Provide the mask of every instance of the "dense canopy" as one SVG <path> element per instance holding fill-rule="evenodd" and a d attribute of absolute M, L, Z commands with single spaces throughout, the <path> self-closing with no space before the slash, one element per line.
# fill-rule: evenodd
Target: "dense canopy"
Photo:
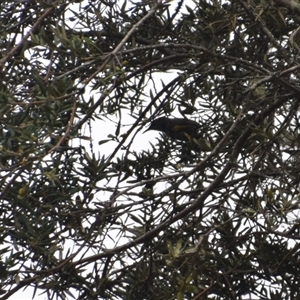
<path fill-rule="evenodd" d="M 300 4 L 293 0 L 245 0 L 143 1 L 139 2 L 111 0 L 78 1 L 0 1 L 1 82 L 0 87 L 1 142 L 0 147 L 0 271 L 0 299 L 11 299 L 30 285 L 31 296 L 41 299 L 250 299 L 298 299 L 300 295 L 299 209 L 300 155 L 299 145 L 300 61 Z M 141 134 L 153 120 L 162 116 L 192 120 L 199 123 L 200 130 L 196 137 L 177 140 L 161 133 Z"/>

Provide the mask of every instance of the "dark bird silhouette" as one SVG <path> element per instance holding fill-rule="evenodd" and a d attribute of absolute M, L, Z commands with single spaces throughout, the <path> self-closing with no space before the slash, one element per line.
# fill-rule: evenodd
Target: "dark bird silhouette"
<path fill-rule="evenodd" d="M 190 120 L 182 118 L 173 118 L 161 117 L 152 121 L 149 127 L 145 132 L 151 130 L 156 130 L 164 133 L 171 138 L 176 140 L 185 141 L 192 141 L 198 138 L 199 134 L 200 124 L 195 121 Z"/>

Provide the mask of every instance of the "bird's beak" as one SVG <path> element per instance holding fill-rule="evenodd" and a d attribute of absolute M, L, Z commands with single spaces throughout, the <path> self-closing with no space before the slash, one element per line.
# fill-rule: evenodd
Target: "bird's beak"
<path fill-rule="evenodd" d="M 141 133 L 143 134 L 152 129 L 151 127 L 152 123 L 150 123 L 149 127 L 144 131 Z"/>
<path fill-rule="evenodd" d="M 149 125 L 149 128 L 148 128 L 144 131 L 141 133 L 143 134 L 151 129 Z"/>

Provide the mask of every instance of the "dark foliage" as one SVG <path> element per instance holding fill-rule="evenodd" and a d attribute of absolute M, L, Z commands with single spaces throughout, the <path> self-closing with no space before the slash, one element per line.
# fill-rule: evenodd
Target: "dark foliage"
<path fill-rule="evenodd" d="M 258 0 L 166 2 L 92 1 L 0 1 L 1 80 L 0 85 L 1 148 L 0 167 L 1 176 L 0 201 L 0 299 L 8 299 L 24 287 L 33 286 L 33 297 L 43 292 L 46 299 L 156 299 L 296 299 L 300 298 L 299 205 L 300 159 L 299 140 L 300 66 L 299 62 L 300 40 L 299 22 L 300 6 L 297 1 L 279 0 L 268 1 Z M 137 147 L 136 141 L 153 119 L 163 116 L 185 118 L 198 122 L 202 127 L 198 142 L 206 151 L 195 152 L 189 141 L 175 141 L 159 133 L 147 148 Z M 144 142 L 150 137 L 144 134 Z"/>

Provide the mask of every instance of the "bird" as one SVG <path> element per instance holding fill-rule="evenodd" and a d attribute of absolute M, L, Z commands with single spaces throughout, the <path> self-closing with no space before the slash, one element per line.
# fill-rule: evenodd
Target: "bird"
<path fill-rule="evenodd" d="M 152 121 L 149 127 L 145 132 L 152 130 L 156 130 L 162 132 L 168 136 L 172 139 L 183 141 L 192 141 L 198 137 L 199 135 L 200 124 L 195 121 L 183 118 L 173 118 L 161 117 Z"/>

